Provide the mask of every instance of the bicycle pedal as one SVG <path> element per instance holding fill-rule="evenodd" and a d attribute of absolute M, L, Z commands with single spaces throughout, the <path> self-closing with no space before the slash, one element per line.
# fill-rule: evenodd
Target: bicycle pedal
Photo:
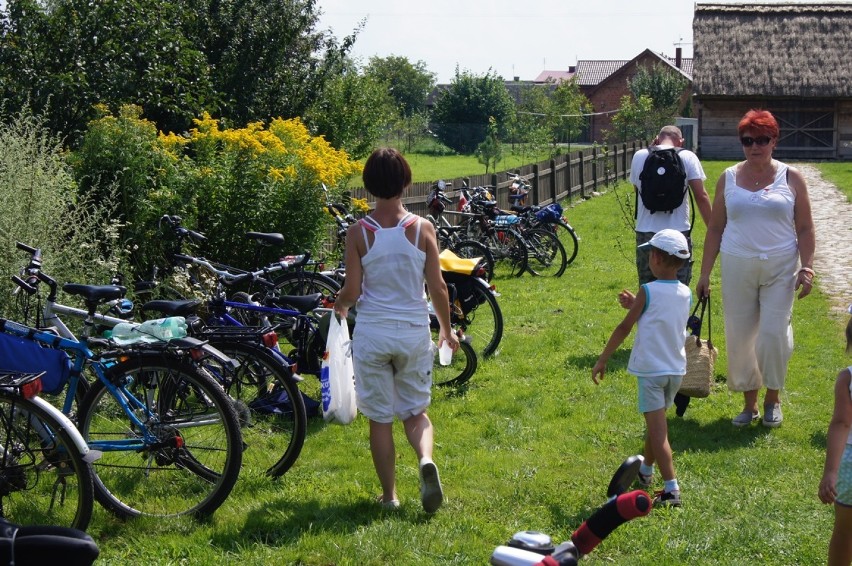
<path fill-rule="evenodd" d="M 299 374 L 294 372 L 292 375 L 293 380 L 297 382 L 300 382 L 304 381 L 304 377 Z"/>

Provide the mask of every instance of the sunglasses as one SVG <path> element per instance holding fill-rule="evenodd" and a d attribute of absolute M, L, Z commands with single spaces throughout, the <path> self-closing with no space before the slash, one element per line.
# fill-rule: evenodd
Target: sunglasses
<path fill-rule="evenodd" d="M 749 136 L 745 136 L 741 138 L 741 142 L 744 147 L 751 147 L 755 142 L 758 146 L 762 147 L 766 146 L 770 143 L 772 138 L 765 136 L 760 136 L 755 138 Z"/>

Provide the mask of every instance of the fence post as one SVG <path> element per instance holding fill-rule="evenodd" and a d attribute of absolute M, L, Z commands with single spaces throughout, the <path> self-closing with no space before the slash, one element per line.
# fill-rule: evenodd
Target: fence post
<path fill-rule="evenodd" d="M 627 144 L 623 142 L 622 147 L 622 151 L 623 151 L 621 163 L 622 167 L 621 176 L 623 180 L 627 178 Z"/>
<path fill-rule="evenodd" d="M 555 159 L 550 159 L 550 178 L 549 189 L 550 187 L 549 196 L 551 202 L 556 202 L 557 187 L 556 170 L 556 163 Z"/>
<path fill-rule="evenodd" d="M 581 198 L 585 198 L 585 161 L 584 154 L 583 150 L 578 151 L 579 163 L 579 174 L 580 194 Z"/>
<path fill-rule="evenodd" d="M 531 204 L 536 205 L 540 202 L 539 196 L 540 172 L 539 164 L 535 163 L 533 166 L 533 176 L 532 191 Z"/>
<path fill-rule="evenodd" d="M 599 149 L 597 145 L 592 148 L 592 191 L 598 191 L 599 175 L 598 176 L 599 160 L 600 160 L 599 153 Z"/>
<path fill-rule="evenodd" d="M 568 203 L 570 204 L 574 202 L 574 184 L 571 182 L 574 177 L 571 173 L 571 154 L 569 153 L 564 156 L 568 159 L 565 163 L 565 184 L 568 188 Z"/>

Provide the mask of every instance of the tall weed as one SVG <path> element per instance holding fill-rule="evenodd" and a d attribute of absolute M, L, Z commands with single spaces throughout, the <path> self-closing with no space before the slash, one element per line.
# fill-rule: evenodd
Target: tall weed
<path fill-rule="evenodd" d="M 16 250 L 16 241 L 43 249 L 45 272 L 50 274 L 59 282 L 106 283 L 119 266 L 124 252 L 117 245 L 117 223 L 113 220 L 114 194 L 110 188 L 96 200 L 78 197 L 77 187 L 58 140 L 49 133 L 38 118 L 29 113 L 22 113 L 0 124 L 0 144 L 4 149 L 0 154 L 0 274 L 7 278 L 20 271 L 26 260 L 24 253 Z M 14 316 L 14 297 L 8 293 L 0 293 L 0 311 L 5 316 Z"/>

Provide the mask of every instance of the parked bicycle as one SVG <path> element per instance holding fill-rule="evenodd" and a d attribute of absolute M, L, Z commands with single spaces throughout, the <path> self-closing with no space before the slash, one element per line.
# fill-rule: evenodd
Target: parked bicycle
<path fill-rule="evenodd" d="M 0 517 L 24 525 L 48 525 L 86 530 L 92 516 L 94 497 L 94 483 L 91 464 L 101 453 L 90 449 L 76 428 L 60 411 L 37 395 L 41 391 L 44 372 L 34 373 L 3 370 L 0 374 Z M 19 339 L 3 334 L 0 339 L 4 362 L 8 359 L 6 347 L 15 348 Z"/>
<path fill-rule="evenodd" d="M 466 214 L 461 223 L 465 228 L 469 237 L 482 243 L 490 249 L 497 264 L 504 263 L 508 271 L 505 275 L 520 276 L 527 270 L 534 275 L 562 276 L 567 265 L 567 254 L 558 237 L 550 231 L 531 227 L 524 218 L 515 214 L 508 214 L 498 208 L 497 204 L 486 187 L 474 187 L 473 189 L 463 188 L 462 192 L 465 198 L 465 210 Z M 495 273 L 500 271 L 495 264 Z"/>
<path fill-rule="evenodd" d="M 93 463 L 95 499 L 119 517 L 192 515 L 203 516 L 211 514 L 224 502 L 237 480 L 242 459 L 242 441 L 239 422 L 233 404 L 219 384 L 193 361 L 209 355 L 200 341 L 189 339 L 122 344 L 93 336 L 98 307 L 122 297 L 126 289 L 112 285 L 65 284 L 62 291 L 81 298 L 85 305 L 85 318 L 80 340 L 76 339 L 58 317 L 57 283 L 41 271 L 41 251 L 18 242 L 18 248 L 27 252 L 31 257 L 23 278 L 14 275 L 13 280 L 29 297 L 38 294 L 38 282 L 49 286 L 44 308 L 56 309 L 49 319 L 53 330 L 49 332 L 7 321 L 1 330 L 43 346 L 67 352 L 72 363 L 66 377 L 47 393 L 63 393 L 62 412 L 74 420 L 89 448 L 100 451 L 103 455 Z M 86 370 L 95 377 L 84 396 L 79 393 Z"/>

